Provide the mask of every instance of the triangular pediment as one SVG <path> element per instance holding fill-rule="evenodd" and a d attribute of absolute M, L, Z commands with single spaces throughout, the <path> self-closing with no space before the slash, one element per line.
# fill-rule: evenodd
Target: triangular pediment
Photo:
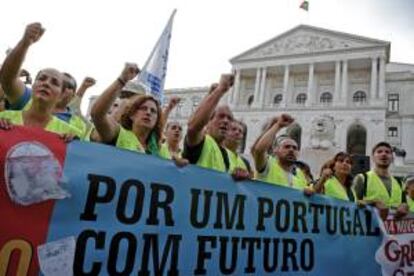
<path fill-rule="evenodd" d="M 258 59 L 279 57 L 295 55 L 302 55 L 344 50 L 352 50 L 371 47 L 379 47 L 377 46 L 389 47 L 390 43 L 389 42 L 333 31 L 311 26 L 304 25 L 300 25 L 276 37 L 249 50 L 231 59 L 232 63 L 240 61 L 244 61 Z"/>

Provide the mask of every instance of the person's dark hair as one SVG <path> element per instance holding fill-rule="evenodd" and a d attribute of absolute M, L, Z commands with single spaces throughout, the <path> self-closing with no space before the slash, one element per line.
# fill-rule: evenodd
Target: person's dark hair
<path fill-rule="evenodd" d="M 376 150 L 380 147 L 384 147 L 388 148 L 392 151 L 393 151 L 393 147 L 387 142 L 383 141 L 378 143 L 373 147 L 372 152 L 372 154 L 374 154 Z"/>
<path fill-rule="evenodd" d="M 306 174 L 313 182 L 314 178 L 312 174 L 310 166 L 305 162 L 303 161 L 296 161 L 295 164 L 298 168 L 302 170 L 302 172 Z"/>
<path fill-rule="evenodd" d="M 70 82 L 69 82 L 65 80 L 63 80 L 63 89 L 67 88 L 72 89 L 76 92 L 77 88 L 77 83 L 74 77 L 68 73 L 66 72 L 61 73 L 65 76 L 70 79 Z"/>
<path fill-rule="evenodd" d="M 139 95 L 130 99 L 123 113 L 122 113 L 120 122 L 121 126 L 128 130 L 132 129 L 133 122 L 130 117 L 136 112 L 139 107 L 147 101 L 151 101 L 155 103 L 157 110 L 157 120 L 154 129 L 152 130 L 156 137 L 158 144 L 160 143 L 162 136 L 163 124 L 162 115 L 162 111 L 158 101 L 149 95 Z"/>
<path fill-rule="evenodd" d="M 323 165 L 321 169 L 321 175 L 324 168 L 330 168 L 335 174 L 334 166 L 335 168 L 335 163 L 339 160 L 343 160 L 347 158 L 349 158 L 351 162 L 351 166 L 353 163 L 352 155 L 345 152 L 338 152 L 334 157 L 334 158 L 330 160 Z M 351 187 L 353 178 L 352 174 L 350 173 L 347 177 L 345 181 L 345 186 L 347 187 Z"/>

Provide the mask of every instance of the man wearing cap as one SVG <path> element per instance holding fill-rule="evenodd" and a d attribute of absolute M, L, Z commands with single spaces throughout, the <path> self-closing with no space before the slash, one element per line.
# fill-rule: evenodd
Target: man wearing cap
<path fill-rule="evenodd" d="M 288 137 L 283 137 L 277 140 L 277 144 L 273 152 L 274 156 L 269 156 L 268 153 L 272 147 L 275 135 L 283 128 L 288 126 L 295 120 L 287 114 L 282 114 L 282 115 L 273 119 L 267 129 L 255 142 L 251 149 L 257 173 L 257 179 L 273 184 L 291 187 L 302 190 L 307 188 L 308 183 L 304 174 L 295 164 L 299 153 L 296 141 Z"/>
<path fill-rule="evenodd" d="M 402 187 L 396 179 L 389 173 L 389 168 L 393 160 L 393 153 L 392 146 L 386 142 L 380 142 L 374 146 L 372 150 L 372 156 L 374 164 L 374 168 L 367 172 L 356 176 L 353 183 L 355 192 L 358 199 L 369 204 L 375 205 L 381 212 L 383 217 L 386 217 L 388 208 L 392 208 L 396 209 L 396 216 L 404 216 L 408 211 L 408 207 L 406 203 L 402 203 L 403 195 Z"/>

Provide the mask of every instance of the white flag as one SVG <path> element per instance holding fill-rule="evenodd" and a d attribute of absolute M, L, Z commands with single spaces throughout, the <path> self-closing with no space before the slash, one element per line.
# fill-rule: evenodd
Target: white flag
<path fill-rule="evenodd" d="M 157 42 L 143 68 L 139 74 L 137 82 L 144 86 L 147 92 L 149 92 L 153 97 L 162 102 L 167 66 L 169 52 L 169 48 L 172 30 L 173 21 L 176 11 L 174 10 L 165 28 Z"/>

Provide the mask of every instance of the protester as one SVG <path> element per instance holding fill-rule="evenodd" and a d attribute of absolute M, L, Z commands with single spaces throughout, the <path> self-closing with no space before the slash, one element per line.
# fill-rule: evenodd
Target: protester
<path fill-rule="evenodd" d="M 182 156 L 182 149 L 180 148 L 180 144 L 183 137 L 183 129 L 181 124 L 177 121 L 170 121 L 172 122 L 168 122 L 165 128 L 165 131 L 166 143 L 171 156 L 175 156 L 180 157 Z"/>
<path fill-rule="evenodd" d="M 354 180 L 354 189 L 358 200 L 362 200 L 368 204 L 371 204 L 377 207 L 382 212 L 382 216 L 386 218 L 387 208 L 396 208 L 396 216 L 404 216 L 408 211 L 408 207 L 406 203 L 402 203 L 403 194 L 402 189 L 399 183 L 389 172 L 389 168 L 393 160 L 393 154 L 391 145 L 386 142 L 380 142 L 373 147 L 372 152 L 372 156 L 374 165 L 374 169 L 362 174 L 357 175 Z"/>
<path fill-rule="evenodd" d="M 352 159 L 350 155 L 344 152 L 340 152 L 335 155 L 333 159 L 328 161 L 322 168 L 321 173 L 321 177 L 313 187 L 316 192 L 324 194 L 338 199 L 356 202 L 356 197 L 355 193 L 352 188 L 352 177 L 351 173 L 352 165 Z"/>
<path fill-rule="evenodd" d="M 227 172 L 231 174 L 235 180 L 241 180 L 249 177 L 248 171 L 235 170 L 235 172 L 231 171 L 231 166 L 227 151 L 220 145 L 224 140 L 230 124 L 233 120 L 233 115 L 229 107 L 225 105 L 217 107 L 220 100 L 231 87 L 234 81 L 234 76 L 230 74 L 223 74 L 218 85 L 208 94 L 203 99 L 195 111 L 191 116 L 188 123 L 187 133 L 184 142 L 184 151 L 183 156 L 192 164 L 196 164 L 199 166 L 223 172 Z"/>
<path fill-rule="evenodd" d="M 40 23 L 32 23 L 27 26 L 23 36 L 14 49 L 11 49 L 5 59 L 2 72 L 0 75 L 0 82 L 3 87 L 6 94 L 7 102 L 6 109 L 11 110 L 25 110 L 29 109 L 32 103 L 32 89 L 26 85 L 29 81 L 30 75 L 26 70 L 21 69 L 23 61 L 30 46 L 39 40 L 44 33 L 44 29 Z M 76 87 L 76 82 L 70 74 L 64 72 L 63 77 L 62 93 L 60 93 L 60 99 L 58 100 L 53 108 L 53 113 L 60 119 L 70 124 L 82 133 L 81 137 L 83 137 L 86 130 L 86 125 L 79 116 L 74 115 L 67 107 L 67 105 L 73 97 Z M 26 81 L 22 81 L 20 77 L 26 77 Z"/>
<path fill-rule="evenodd" d="M 108 114 L 109 109 L 121 91 L 126 82 L 132 79 L 138 74 L 139 70 L 136 64 L 127 63 L 124 68 L 121 74 L 103 93 L 96 101 L 91 111 L 91 116 L 97 131 L 103 143 L 114 145 L 120 148 L 131 150 L 154 155 L 166 158 L 171 158 L 167 148 L 161 146 L 162 124 L 162 112 L 159 104 L 153 97 L 143 95 L 135 97 L 128 105 L 122 114 L 120 122 L 113 120 Z"/>
<path fill-rule="evenodd" d="M 70 140 L 74 136 L 82 137 L 82 133 L 78 130 L 68 124 L 53 116 L 53 110 L 61 95 L 63 84 L 63 74 L 55 69 L 48 68 L 41 70 L 37 75 L 33 87 L 33 91 L 32 104 L 24 111 L 19 110 L 15 111 L 4 111 L 0 113 L 1 122 L 0 125 L 3 129 L 9 129 L 11 124 L 44 128 L 49 131 L 70 136 Z M 40 23 L 33 23 L 28 26 L 23 37 L 6 58 L 2 66 L 0 73 L 0 81 L 8 100 L 17 101 L 20 95 L 28 89 L 17 76 L 24 58 L 31 45 L 39 40 L 44 31 Z"/>
<path fill-rule="evenodd" d="M 251 150 L 254 161 L 257 174 L 257 179 L 273 184 L 292 187 L 298 189 L 304 189 L 309 185 L 304 174 L 295 164 L 299 153 L 296 141 L 288 137 L 283 137 L 279 139 L 273 152 L 274 156 L 269 156 L 268 152 L 271 150 L 275 136 L 281 129 L 292 124 L 294 120 L 292 117 L 286 114 L 283 114 L 273 119 L 267 129 L 255 142 Z M 306 191 L 311 192 L 311 189 L 306 189 Z"/>
<path fill-rule="evenodd" d="M 68 73 L 63 73 L 64 77 L 63 88 L 62 94 L 59 101 L 57 103 L 54 110 L 54 114 L 60 119 L 79 129 L 85 137 L 87 129 L 87 125 L 83 119 L 72 110 L 69 107 L 70 102 L 75 98 L 75 93 L 77 88 L 77 84 L 75 78 Z M 85 90 L 95 83 L 88 83 L 83 82 L 81 90 L 87 91 Z"/>
<path fill-rule="evenodd" d="M 250 176 L 253 177 L 254 175 L 253 171 L 248 160 L 242 156 L 239 152 L 242 143 L 245 137 L 247 128 L 242 122 L 234 119 L 231 123 L 224 140 L 222 144 L 228 151 L 228 155 L 230 160 L 230 162 L 233 166 L 232 170 L 239 168 L 249 172 Z"/>

